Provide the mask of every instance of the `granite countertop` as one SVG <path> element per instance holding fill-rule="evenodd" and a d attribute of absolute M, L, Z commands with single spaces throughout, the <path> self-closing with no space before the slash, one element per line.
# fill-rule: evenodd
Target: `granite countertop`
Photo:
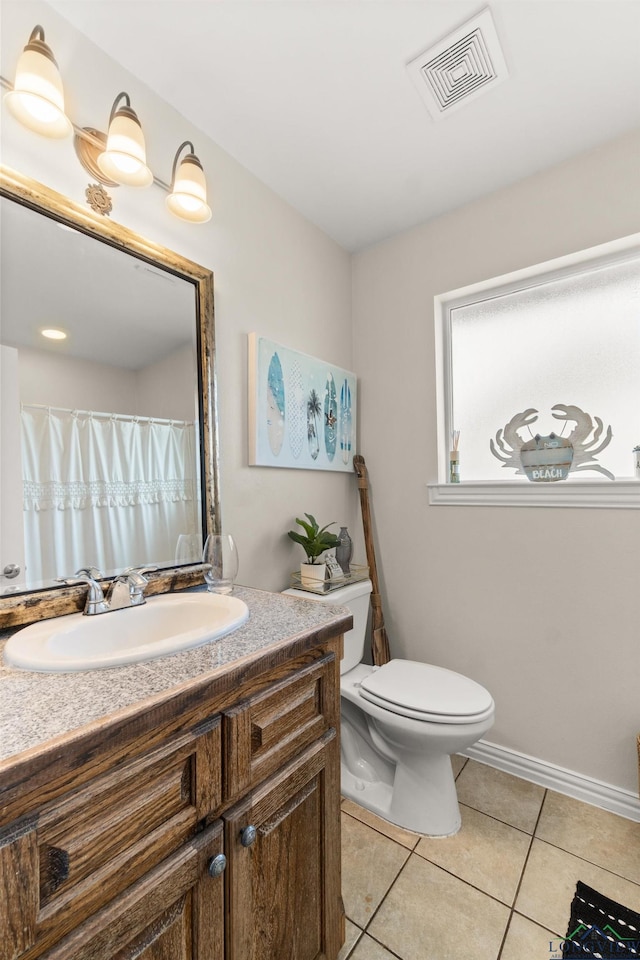
<path fill-rule="evenodd" d="M 62 738 L 86 726 L 114 716 L 142 703 L 150 705 L 168 691 L 208 675 L 223 674 L 226 666 L 255 659 L 272 646 L 278 646 L 333 623 L 337 625 L 351 615 L 346 607 L 236 586 L 233 593 L 248 604 L 250 619 L 232 634 L 197 648 L 150 661 L 113 668 L 69 673 L 42 673 L 13 669 L 4 664 L 2 652 L 7 639 L 15 630 L 0 632 L 0 770 L 26 751 L 39 747 L 51 740 Z"/>

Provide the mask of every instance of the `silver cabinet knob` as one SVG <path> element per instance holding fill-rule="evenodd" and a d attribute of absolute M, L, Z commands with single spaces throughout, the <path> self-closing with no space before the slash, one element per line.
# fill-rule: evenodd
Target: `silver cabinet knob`
<path fill-rule="evenodd" d="M 242 830 L 240 836 L 240 842 L 245 847 L 251 846 L 255 841 L 257 837 L 257 830 L 255 826 L 249 825 Z"/>
<path fill-rule="evenodd" d="M 8 579 L 12 579 L 18 576 L 21 571 L 19 565 L 14 563 L 10 563 L 5 566 L 0 577 L 4 577 Z"/>
<path fill-rule="evenodd" d="M 209 875 L 213 878 L 220 877 L 226 868 L 227 860 L 225 854 L 220 854 L 209 860 L 208 869 Z"/>

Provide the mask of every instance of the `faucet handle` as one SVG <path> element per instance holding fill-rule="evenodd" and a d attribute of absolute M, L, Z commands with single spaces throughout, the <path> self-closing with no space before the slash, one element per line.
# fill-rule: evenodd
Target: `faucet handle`
<path fill-rule="evenodd" d="M 143 565 L 136 567 L 129 567 L 123 570 L 121 574 L 126 575 L 131 573 L 135 573 L 144 574 L 150 572 L 154 572 L 158 570 L 158 565 Z"/>
<path fill-rule="evenodd" d="M 125 583 L 129 585 L 130 605 L 140 605 L 145 603 L 144 590 L 148 582 L 144 574 L 158 570 L 157 564 L 138 567 L 125 568 L 117 579 L 117 581 Z"/>
<path fill-rule="evenodd" d="M 144 575 L 144 574 L 155 571 L 158 569 L 157 565 L 147 565 L 145 566 L 124 568 L 120 576 L 125 579 L 127 578 L 137 586 L 143 587 L 148 582 Z"/>
<path fill-rule="evenodd" d="M 98 579 L 102 579 L 104 575 L 100 570 L 100 569 L 92 565 L 88 565 L 90 566 L 82 567 L 76 571 L 74 576 L 79 577 L 82 575 L 86 575 L 94 580 Z"/>
<path fill-rule="evenodd" d="M 90 575 L 83 571 L 79 571 L 73 578 L 56 578 L 56 581 L 70 585 L 85 583 L 89 586 L 84 612 L 85 615 L 91 615 L 104 612 L 108 609 L 101 585 Z"/>
<path fill-rule="evenodd" d="M 86 583 L 89 585 L 89 599 L 104 599 L 102 588 L 100 584 L 89 573 L 84 570 L 79 570 L 74 576 L 69 578 L 61 577 L 55 578 L 56 582 L 72 585 Z"/>

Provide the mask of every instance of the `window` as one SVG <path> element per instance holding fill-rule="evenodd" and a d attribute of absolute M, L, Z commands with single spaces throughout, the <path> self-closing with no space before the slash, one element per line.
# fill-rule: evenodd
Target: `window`
<path fill-rule="evenodd" d="M 633 449 L 640 441 L 640 234 L 434 298 L 437 339 L 439 483 L 430 485 L 431 502 L 620 506 L 640 506 L 640 482 L 633 482 Z M 569 437 L 573 432 L 574 458 L 587 446 L 594 470 L 572 470 L 568 479 L 554 483 L 533 483 L 515 469 L 519 461 L 510 459 L 515 447 L 539 434 Z M 447 484 L 450 441 L 453 430 L 460 430 L 460 484 Z M 513 417 L 528 410 L 536 411 L 513 422 L 511 431 L 505 429 Z"/>

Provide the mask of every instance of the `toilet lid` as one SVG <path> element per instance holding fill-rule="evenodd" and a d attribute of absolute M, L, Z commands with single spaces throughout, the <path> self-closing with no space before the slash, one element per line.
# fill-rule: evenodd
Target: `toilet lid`
<path fill-rule="evenodd" d="M 460 723 L 479 721 L 489 716 L 494 708 L 493 699 L 486 689 L 474 681 L 451 670 L 418 662 L 402 660 L 392 660 L 366 676 L 360 683 L 360 693 L 365 699 L 393 712 L 406 716 L 433 722 Z"/>

